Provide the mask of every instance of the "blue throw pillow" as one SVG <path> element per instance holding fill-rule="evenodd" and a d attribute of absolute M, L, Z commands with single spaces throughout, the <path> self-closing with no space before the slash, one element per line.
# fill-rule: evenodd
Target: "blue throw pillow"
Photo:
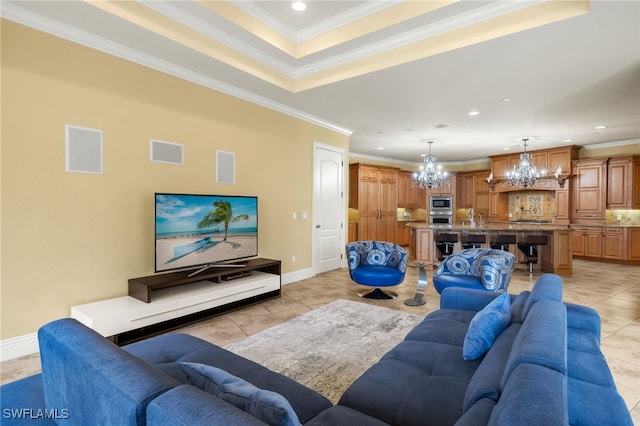
<path fill-rule="evenodd" d="M 289 403 L 282 395 L 268 390 L 260 389 L 244 380 L 216 367 L 198 363 L 180 362 L 181 366 L 191 385 L 203 390 L 231 404 L 266 423 L 272 426 L 300 426 L 301 424 L 295 412 Z"/>
<path fill-rule="evenodd" d="M 463 358 L 466 360 L 474 360 L 479 358 L 485 354 L 491 347 L 496 338 L 504 331 L 511 321 L 510 298 L 509 293 L 504 293 L 497 297 L 474 316 L 471 321 L 463 345 Z"/>

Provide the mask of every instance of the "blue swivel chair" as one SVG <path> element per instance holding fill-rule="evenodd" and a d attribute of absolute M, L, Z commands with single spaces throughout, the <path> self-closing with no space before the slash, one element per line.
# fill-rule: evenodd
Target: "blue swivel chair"
<path fill-rule="evenodd" d="M 349 267 L 350 278 L 358 284 L 375 288 L 362 290 L 357 293 L 360 297 L 375 299 L 393 299 L 397 297 L 397 293 L 390 291 L 383 291 L 380 287 L 395 286 L 402 283 L 406 272 L 408 256 L 403 248 L 393 243 L 377 241 L 358 241 L 345 244 Z"/>

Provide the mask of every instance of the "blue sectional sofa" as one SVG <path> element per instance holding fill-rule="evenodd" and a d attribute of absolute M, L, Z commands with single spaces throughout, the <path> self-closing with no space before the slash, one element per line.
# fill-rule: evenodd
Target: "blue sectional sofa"
<path fill-rule="evenodd" d="M 633 425 L 628 410 L 618 392 L 600 347 L 600 321 L 597 312 L 587 307 L 563 303 L 561 277 L 547 274 L 540 277 L 531 291 L 513 295 L 457 288 L 443 290 L 440 309 L 428 315 L 407 337 L 356 380 L 334 406 L 323 396 L 283 376 L 207 342 L 182 334 L 163 335 L 120 348 L 72 319 L 62 319 L 44 326 L 39 332 L 43 373 L 1 387 L 3 425 L 24 421 L 8 414 L 28 411 L 32 416 L 24 424 L 34 424 L 33 418 L 41 412 L 40 424 L 115 425 L 288 425 L 303 424 L 312 426 L 443 425 L 600 425 Z"/>

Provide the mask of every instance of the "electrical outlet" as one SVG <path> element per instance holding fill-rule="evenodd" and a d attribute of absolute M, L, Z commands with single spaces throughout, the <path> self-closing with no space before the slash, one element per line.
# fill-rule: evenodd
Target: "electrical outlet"
<path fill-rule="evenodd" d="M 292 214 L 292 219 L 295 220 L 297 219 L 297 214 L 298 213 L 294 212 Z"/>
<path fill-rule="evenodd" d="M 621 220 L 622 219 L 622 215 L 619 214 L 616 216 L 617 220 Z"/>
<path fill-rule="evenodd" d="M 295 263 L 296 261 L 296 256 L 292 256 L 291 259 L 291 263 Z"/>

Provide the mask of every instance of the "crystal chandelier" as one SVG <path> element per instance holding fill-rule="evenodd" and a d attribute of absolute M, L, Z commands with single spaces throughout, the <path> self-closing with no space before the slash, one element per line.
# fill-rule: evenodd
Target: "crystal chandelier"
<path fill-rule="evenodd" d="M 531 163 L 530 154 L 526 152 L 528 138 L 522 139 L 524 146 L 524 151 L 520 156 L 520 163 L 511 170 L 506 172 L 506 176 L 505 183 L 514 186 L 520 186 L 525 188 L 536 185 L 537 179 L 546 177 L 546 171 L 544 170 L 538 171 Z"/>
<path fill-rule="evenodd" d="M 437 188 L 441 186 L 443 182 L 447 177 L 447 172 L 442 171 L 440 166 L 435 166 L 436 158 L 431 153 L 431 145 L 434 141 L 428 141 L 429 147 L 429 155 L 425 156 L 424 161 L 424 166 L 421 166 L 421 171 L 413 174 L 413 178 L 418 184 L 418 189 L 433 188 Z"/>

